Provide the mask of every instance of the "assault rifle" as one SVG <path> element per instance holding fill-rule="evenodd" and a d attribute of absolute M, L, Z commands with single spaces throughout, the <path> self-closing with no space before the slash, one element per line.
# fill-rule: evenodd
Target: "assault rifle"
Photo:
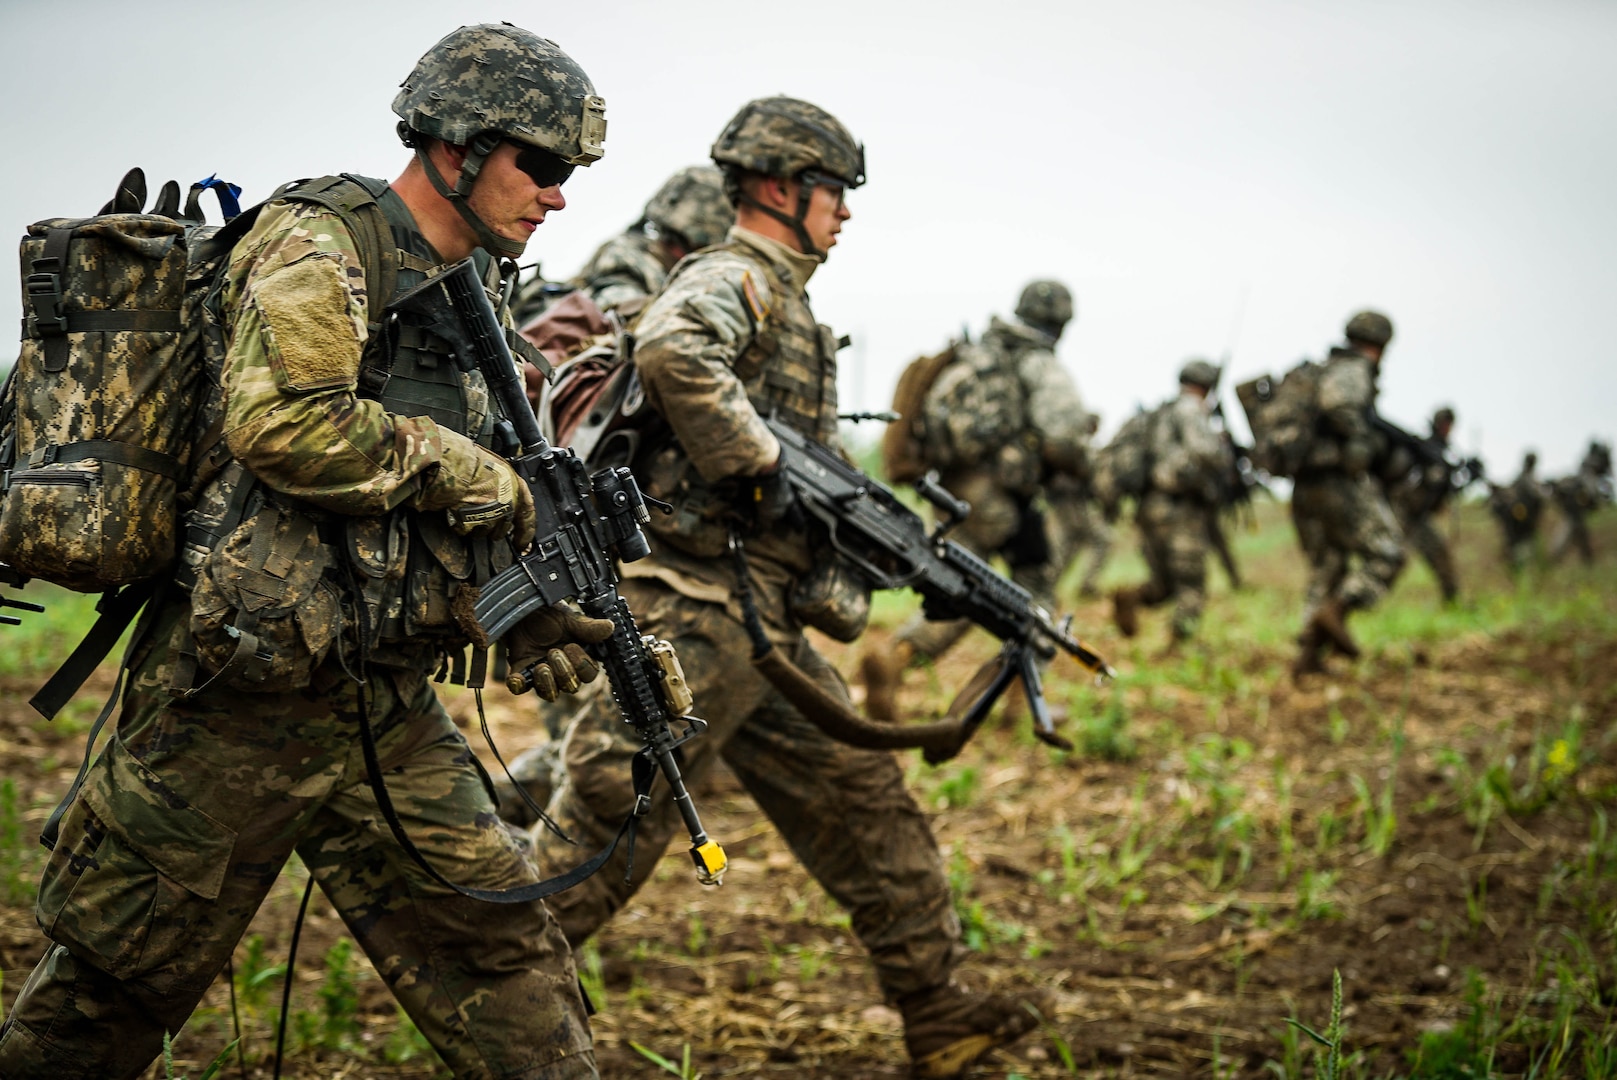
<path fill-rule="evenodd" d="M 1421 466 L 1421 473 L 1427 465 L 1440 467 L 1444 473 L 1444 482 L 1440 484 L 1426 484 L 1424 474 L 1419 479 L 1418 486 L 1425 492 L 1417 511 L 1422 515 L 1434 513 L 1449 496 L 1459 494 L 1475 483 L 1486 481 L 1485 469 L 1481 460 L 1474 456 L 1464 459 L 1455 459 L 1431 440 L 1420 438 L 1372 410 L 1369 415 L 1372 429 L 1384 437 L 1392 448 L 1404 450 Z"/>
<path fill-rule="evenodd" d="M 1392 448 L 1404 450 L 1419 462 L 1428 465 L 1440 465 L 1447 467 L 1451 464 L 1442 452 L 1428 442 L 1387 419 L 1372 409 L 1368 415 L 1373 430 L 1384 437 Z"/>
<path fill-rule="evenodd" d="M 1062 649 L 1099 678 L 1115 674 L 1100 656 L 1069 632 L 1068 620 L 1058 624 L 1025 589 L 999 574 L 991 565 L 956 542 L 942 538 L 942 533 L 970 512 L 968 505 L 947 492 L 932 472 L 914 484 L 916 491 L 940 511 L 940 524 L 934 532 L 890 490 L 843 460 L 837 453 L 772 417 L 766 421 L 782 446 L 780 466 L 807 514 L 825 527 L 831 545 L 875 589 L 912 588 L 922 596 L 924 614 L 933 619 L 967 618 L 1003 642 L 998 664 L 972 700 L 961 724 L 963 743 L 985 719 L 993 704 L 1014 680 L 1020 680 L 1033 714 L 1036 737 L 1050 745 L 1069 750 L 1073 745 L 1056 731 L 1042 689 L 1037 660 Z"/>
<path fill-rule="evenodd" d="M 22 588 L 30 579 L 7 564 L 0 562 L 0 584 Z M 0 594 L 0 608 L 11 608 L 23 611 L 39 613 L 45 610 L 42 605 L 10 599 Z M 20 625 L 22 620 L 13 616 L 0 614 L 0 625 Z"/>
<path fill-rule="evenodd" d="M 617 592 L 614 560 L 635 561 L 651 552 L 640 526 L 650 520 L 644 499 L 629 468 L 605 468 L 590 476 L 573 450 L 548 444 L 527 399 L 522 374 L 472 260 L 468 258 L 395 299 L 389 308 L 452 344 L 460 364 L 480 371 L 503 415 L 495 425 L 501 450 L 531 492 L 538 521 L 531 548 L 484 586 L 474 607 L 477 620 L 491 641 L 499 638 L 528 615 L 558 602 L 573 601 L 590 617 L 610 619 L 616 627 L 611 638 L 589 649 L 604 669 L 621 715 L 643 741 L 642 758 L 663 775 L 689 834 L 698 877 L 705 884 L 718 884 L 727 864 L 722 848 L 707 836 L 679 769 L 676 748 L 705 730 L 707 723 L 688 714 L 693 703 L 671 645 L 639 633 L 629 608 Z M 637 769 L 635 817 L 650 812 L 649 774 Z M 685 730 L 676 736 L 669 722 L 683 720 Z M 530 672 L 514 674 L 532 685 Z"/>

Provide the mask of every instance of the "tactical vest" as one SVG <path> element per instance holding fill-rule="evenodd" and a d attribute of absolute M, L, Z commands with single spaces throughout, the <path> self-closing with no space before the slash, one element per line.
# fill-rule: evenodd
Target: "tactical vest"
<path fill-rule="evenodd" d="M 768 258 L 746 243 L 731 241 L 710 250 L 730 252 L 742 257 L 763 276 L 772 305 L 757 327 L 754 338 L 732 365 L 759 416 L 776 416 L 791 427 L 835 449 L 840 446 L 837 423 L 836 353 L 841 344 L 829 326 L 817 324 L 806 299 Z M 727 531 L 721 520 L 730 509 L 727 499 L 705 482 L 677 444 L 649 447 L 636 473 L 648 478 L 648 490 L 677 507 L 673 516 L 653 515 L 651 531 L 683 551 L 708 558 L 726 551 Z M 767 557 L 776 545 L 774 536 L 755 540 L 749 548 Z M 785 563 L 808 565 L 807 553 L 781 551 Z M 688 259 L 675 268 L 668 284 L 693 262 Z"/>
<path fill-rule="evenodd" d="M 246 521 L 288 536 L 287 519 L 296 517 L 315 523 L 333 589 L 364 598 L 363 634 L 368 658 L 378 663 L 416 666 L 433 656 L 451 656 L 458 679 L 468 638 L 454 612 L 468 613 L 475 593 L 456 599 L 463 587 L 477 587 L 513 560 L 509 542 L 455 535 L 442 512 L 418 513 L 402 506 L 377 517 L 350 517 L 313 508 L 257 484 L 239 463 L 230 462 L 204 488 L 188 521 L 188 552 L 193 569 Z M 387 311 L 389 300 L 423 281 L 438 263 L 405 205 L 384 181 L 344 175 L 301 185 L 283 196 L 313 202 L 340 213 L 355 231 L 362 258 L 385 268 L 375 276 L 367 265 L 367 285 L 392 279 L 390 296 L 370 295 L 368 332 L 356 393 L 399 415 L 430 416 L 437 424 L 491 446 L 494 420 L 485 381 L 476 369 L 462 370 L 451 346 L 427 330 L 402 322 Z M 390 234 L 377 236 L 377 209 Z M 197 644 L 207 655 L 209 642 L 199 633 Z M 219 667 L 219 655 L 209 655 L 210 667 Z"/>

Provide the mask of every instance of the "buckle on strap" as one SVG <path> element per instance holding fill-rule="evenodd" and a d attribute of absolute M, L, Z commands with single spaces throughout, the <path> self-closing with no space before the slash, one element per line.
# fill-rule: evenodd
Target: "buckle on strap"
<path fill-rule="evenodd" d="M 66 321 L 62 312 L 61 261 L 54 257 L 44 257 L 31 260 L 31 273 L 25 278 L 24 291 L 31 312 L 26 322 L 31 330 L 31 336 L 58 336 L 66 333 Z"/>

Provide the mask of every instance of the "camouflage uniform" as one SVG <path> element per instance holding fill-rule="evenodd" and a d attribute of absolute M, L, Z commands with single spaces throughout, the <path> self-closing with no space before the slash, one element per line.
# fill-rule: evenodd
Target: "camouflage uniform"
<path fill-rule="evenodd" d="M 1131 592 L 1120 590 L 1117 601 L 1120 609 L 1134 602 L 1150 608 L 1173 600 L 1172 640 L 1176 642 L 1193 637 L 1205 600 L 1206 557 L 1210 544 L 1208 521 L 1216 507 L 1218 478 L 1230 467 L 1230 450 L 1214 423 L 1205 397 L 1187 388 L 1154 414 L 1151 433 L 1152 459 L 1149 490 L 1140 501 L 1134 520 L 1141 533 L 1142 553 L 1150 571 L 1149 583 Z M 1218 378 L 1218 369 L 1202 360 L 1187 366 L 1181 381 L 1211 390 Z M 1133 634 L 1132 618 L 1124 631 Z"/>
<path fill-rule="evenodd" d="M 1581 463 L 1578 473 L 1554 481 L 1550 487 L 1562 514 L 1563 522 L 1550 551 L 1551 560 L 1558 562 L 1574 546 L 1585 565 L 1593 562 L 1593 551 L 1586 520 L 1588 515 L 1599 506 L 1613 501 L 1611 450 L 1605 443 L 1592 442 Z"/>
<path fill-rule="evenodd" d="M 1350 335 L 1349 346 L 1333 348 L 1320 373 L 1318 389 L 1318 427 L 1304 463 L 1294 482 L 1291 507 L 1294 526 L 1310 568 L 1305 611 L 1304 654 L 1311 657 L 1320 642 L 1315 633 L 1322 619 L 1340 628 L 1347 612 L 1372 607 L 1388 590 L 1403 566 L 1405 556 L 1402 535 L 1382 487 L 1371 469 L 1381 447 L 1368 421 L 1376 397 L 1377 363 L 1356 348 Z M 1356 652 L 1346 641 L 1338 641 L 1343 651 Z M 1392 337 L 1389 322 L 1382 344 Z"/>
<path fill-rule="evenodd" d="M 983 557 L 1005 556 L 1015 581 L 1028 588 L 1042 605 L 1056 607 L 1055 587 L 1066 564 L 1055 555 L 1070 555 L 1083 537 L 1099 548 L 1106 534 L 1092 527 L 1093 504 L 1084 510 L 1081 494 L 1094 418 L 1083 406 L 1075 385 L 1053 350 L 1066 318 L 1009 323 L 995 316 L 978 343 L 958 346 L 956 360 L 939 375 L 926 401 L 928 456 L 943 465 L 940 476 L 945 487 L 972 507 L 967 517 L 949 535 Z M 896 635 L 915 656 L 940 656 L 971 627 L 966 620 L 928 620 L 918 613 Z M 1051 515 L 1037 503 L 1055 475 L 1063 477 L 1060 507 L 1054 515 L 1061 531 L 1052 537 Z M 1032 286 L 1055 285 L 1066 298 L 1065 315 L 1071 317 L 1071 295 L 1056 283 L 1037 282 Z"/>
<path fill-rule="evenodd" d="M 635 359 L 649 397 L 678 437 L 638 469 L 651 493 L 676 504 L 673 518 L 654 517 L 655 554 L 624 567 L 626 593 L 643 629 L 675 644 L 709 733 L 685 747 L 687 774 L 695 782 L 721 756 L 828 893 L 850 911 L 854 932 L 871 953 L 883 989 L 893 997 L 945 982 L 960 953 L 959 931 L 936 843 L 891 754 L 849 748 L 825 736 L 743 660 L 751 650 L 733 594 L 734 568 L 725 551 L 724 501 L 714 488 L 728 477 L 759 474 L 775 463 L 780 447 L 758 415 L 772 408 L 805 433 L 836 447 L 835 341 L 828 330 L 815 324 L 803 288 L 818 261 L 738 227 L 725 245 L 686 260 L 642 317 Z M 563 750 L 567 778 L 551 804 L 552 817 L 586 845 L 609 838 L 634 801 L 626 769 L 638 745 L 605 695 L 597 695 L 570 725 Z M 846 689 L 834 670 L 805 640 L 788 602 L 792 585 L 815 565 L 803 533 L 769 533 L 746 543 L 756 598 L 770 637 L 827 690 L 846 699 Z M 646 880 L 680 820 L 656 794 L 657 805 L 641 826 L 632 884 L 624 884 L 622 857 L 551 904 L 569 939 L 577 945 L 604 924 Z M 547 866 L 561 867 L 576 855 L 541 829 L 534 839 Z"/>
<path fill-rule="evenodd" d="M 1444 601 L 1454 601 L 1458 595 L 1458 582 L 1452 554 L 1445 539 L 1432 520 L 1444 507 L 1453 493 L 1452 469 L 1446 464 L 1429 462 L 1415 464 L 1405 478 L 1390 489 L 1389 498 L 1408 545 L 1425 559 L 1438 580 Z M 1446 455 L 1449 445 L 1447 436 L 1440 433 L 1438 423 L 1434 421 L 1432 432 L 1423 442 L 1439 456 Z"/>
<path fill-rule="evenodd" d="M 174 589 L 135 656 L 117 729 L 65 816 L 40 888 L 36 917 L 54 943 L 29 979 L 0 1037 L 0 1073 L 10 1080 L 65 1076 L 132 1077 L 142 1072 L 220 972 L 290 854 L 296 851 L 408 1014 L 458 1077 L 595 1077 L 588 1021 L 565 939 L 541 903 L 494 906 L 462 897 L 431 880 L 378 823 L 381 815 L 364 768 L 358 718 L 368 714 L 389 793 L 403 827 L 435 869 L 465 887 L 508 888 L 539 880 L 522 844 L 497 821 L 487 777 L 426 682 L 438 659 L 466 646 L 456 583 L 511 555 L 509 543 L 490 539 L 521 503 L 512 470 L 481 445 L 493 428 L 481 380 L 460 374 L 441 344 L 401 329 L 387 386 L 373 398 L 358 393 L 371 366 L 367 320 L 384 301 L 368 295 L 360 242 L 335 212 L 291 199 L 268 205 L 232 253 L 223 288 L 223 432 L 236 461 L 203 493 L 204 510 L 250 490 L 239 524 L 197 570 L 191 596 Z M 558 48 L 511 26 L 462 28 L 427 56 L 469 44 L 479 57 L 506 52 L 586 78 Z M 400 198 L 377 181 L 372 189 L 398 246 L 400 290 L 438 262 Z M 214 620 L 234 616 L 237 638 L 256 637 L 269 672 L 228 662 L 209 647 Z"/>
<path fill-rule="evenodd" d="M 1501 527 L 1502 553 L 1511 574 L 1519 573 L 1531 559 L 1547 494 L 1545 487 L 1536 475 L 1537 454 L 1530 452 L 1525 455 L 1520 473 L 1509 485 L 1492 487 L 1488 505 Z"/>
<path fill-rule="evenodd" d="M 636 311 L 662 287 L 672 263 L 664 257 L 658 241 L 637 225 L 609 240 L 598 249 L 570 284 L 575 288 L 584 290 L 603 312 L 629 306 Z"/>

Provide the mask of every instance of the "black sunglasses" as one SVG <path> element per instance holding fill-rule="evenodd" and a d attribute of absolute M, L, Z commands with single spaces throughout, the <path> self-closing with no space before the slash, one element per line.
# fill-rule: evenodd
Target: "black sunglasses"
<path fill-rule="evenodd" d="M 512 144 L 517 147 L 517 154 L 514 160 L 515 167 L 526 175 L 541 189 L 562 185 L 573 173 L 575 166 L 556 155 L 539 147 L 517 143 Z"/>

